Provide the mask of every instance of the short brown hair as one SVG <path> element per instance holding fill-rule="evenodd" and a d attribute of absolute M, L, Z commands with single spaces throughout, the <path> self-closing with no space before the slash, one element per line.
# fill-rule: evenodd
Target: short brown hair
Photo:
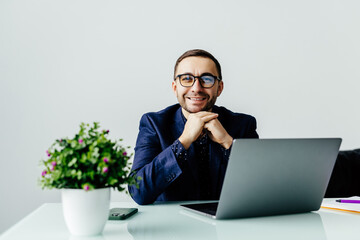
<path fill-rule="evenodd" d="M 177 68 L 179 63 L 184 59 L 188 57 L 202 57 L 211 59 L 215 64 L 216 66 L 217 71 L 219 75 L 219 79 L 222 80 L 221 68 L 220 64 L 216 58 L 213 55 L 206 51 L 201 49 L 192 49 L 194 50 L 189 50 L 184 53 L 177 59 L 174 69 L 174 79 L 175 77 L 176 70 Z"/>

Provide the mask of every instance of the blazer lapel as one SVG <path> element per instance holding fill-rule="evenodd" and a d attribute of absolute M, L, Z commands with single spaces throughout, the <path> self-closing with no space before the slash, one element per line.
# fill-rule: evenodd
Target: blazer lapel
<path fill-rule="evenodd" d="M 184 129 L 185 125 L 183 120 L 182 117 L 181 107 L 178 107 L 180 108 L 176 111 L 174 120 L 173 125 L 171 129 L 173 130 L 173 135 L 177 140 L 180 137 Z"/>

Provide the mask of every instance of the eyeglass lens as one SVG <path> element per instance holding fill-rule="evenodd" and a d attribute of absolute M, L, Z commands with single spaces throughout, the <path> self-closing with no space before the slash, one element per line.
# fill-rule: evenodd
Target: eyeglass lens
<path fill-rule="evenodd" d="M 198 78 L 200 82 L 200 85 L 205 88 L 211 88 L 214 84 L 216 79 L 215 77 L 210 75 L 206 75 L 198 77 L 195 77 L 191 75 L 186 74 L 181 76 L 180 77 L 180 81 L 181 85 L 185 87 L 189 87 L 193 86 L 194 83 L 196 78 Z"/>

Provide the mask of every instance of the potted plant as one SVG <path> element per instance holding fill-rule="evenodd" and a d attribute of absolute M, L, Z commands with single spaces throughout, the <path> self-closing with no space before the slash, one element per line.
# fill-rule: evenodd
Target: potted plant
<path fill-rule="evenodd" d="M 129 176 L 130 172 L 129 160 L 132 155 L 127 153 L 126 149 L 120 145 L 121 139 L 114 141 L 108 139 L 109 130 L 100 130 L 99 123 L 95 122 L 93 125 L 82 123 L 80 125 L 80 130 L 72 139 L 66 138 L 56 140 L 47 151 L 47 159 L 40 162 L 44 168 L 40 180 L 41 187 L 50 189 L 54 188 L 61 189 L 64 217 L 68 228 L 73 235 L 84 236 L 96 235 L 102 232 L 108 217 L 110 200 L 110 187 L 124 192 L 126 184 L 133 184 L 137 185 L 135 177 Z"/>

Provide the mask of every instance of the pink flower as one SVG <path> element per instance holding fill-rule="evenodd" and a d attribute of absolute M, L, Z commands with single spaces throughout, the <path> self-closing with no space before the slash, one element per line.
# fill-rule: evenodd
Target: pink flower
<path fill-rule="evenodd" d="M 46 150 L 47 156 L 50 157 L 51 156 L 48 150 Z"/>
<path fill-rule="evenodd" d="M 106 130 L 106 133 L 109 133 L 109 130 Z"/>
<path fill-rule="evenodd" d="M 107 168 L 109 167 L 103 167 L 102 171 L 103 173 L 107 173 L 109 169 Z"/>
<path fill-rule="evenodd" d="M 123 156 L 126 156 L 127 154 L 127 152 L 123 152 Z"/>
<path fill-rule="evenodd" d="M 105 157 L 104 159 L 103 157 L 103 161 L 106 163 L 110 162 L 109 161 L 108 158 Z"/>
<path fill-rule="evenodd" d="M 89 185 L 87 184 L 86 183 L 83 187 L 84 190 L 87 191 L 90 189 Z"/>
<path fill-rule="evenodd" d="M 56 163 L 57 165 L 56 161 L 52 161 L 51 163 L 52 167 L 51 166 L 51 171 L 54 171 L 55 169 Z"/>
<path fill-rule="evenodd" d="M 83 142 L 82 138 L 81 140 L 80 138 L 78 141 L 79 144 L 82 144 Z"/>
<path fill-rule="evenodd" d="M 42 176 L 44 177 L 47 173 L 47 171 L 45 170 L 43 171 L 42 172 Z"/>

